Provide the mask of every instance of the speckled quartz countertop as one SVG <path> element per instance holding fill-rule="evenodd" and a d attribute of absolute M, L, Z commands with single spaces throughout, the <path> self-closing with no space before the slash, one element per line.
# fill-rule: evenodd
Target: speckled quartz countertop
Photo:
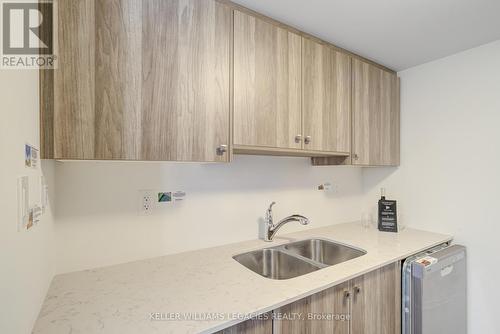
<path fill-rule="evenodd" d="M 374 229 L 363 229 L 359 223 L 350 223 L 309 230 L 275 237 L 273 244 L 259 240 L 249 241 L 212 248 L 161 257 L 108 267 L 55 276 L 33 331 L 37 334 L 69 334 L 118 333 L 122 334 L 177 333 L 212 333 L 243 321 L 238 315 L 261 313 L 269 311 L 393 262 L 452 239 L 450 236 L 410 229 L 405 230 L 397 234 L 379 232 Z M 235 261 L 231 256 L 257 249 L 309 238 L 323 238 L 365 249 L 367 254 L 358 258 L 302 276 L 287 280 L 271 280 L 254 273 Z"/>

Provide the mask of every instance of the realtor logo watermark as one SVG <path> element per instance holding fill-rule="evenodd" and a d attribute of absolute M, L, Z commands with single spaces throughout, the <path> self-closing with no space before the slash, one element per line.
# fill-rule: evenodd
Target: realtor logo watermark
<path fill-rule="evenodd" d="M 56 67 L 55 40 L 54 14 L 55 4 L 53 1 L 0 0 L 1 10 L 1 55 L 0 68 L 5 69 L 52 69 Z"/>

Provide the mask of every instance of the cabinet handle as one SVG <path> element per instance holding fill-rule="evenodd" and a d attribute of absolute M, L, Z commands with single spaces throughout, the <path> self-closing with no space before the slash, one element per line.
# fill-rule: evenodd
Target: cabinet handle
<path fill-rule="evenodd" d="M 359 160 L 359 158 L 358 154 L 353 154 L 353 159 L 355 160 Z"/>
<path fill-rule="evenodd" d="M 349 299 L 351 297 L 351 293 L 350 292 L 346 290 L 345 292 L 344 290 L 344 297 L 345 299 Z"/>
<path fill-rule="evenodd" d="M 306 144 L 310 144 L 312 140 L 311 136 L 306 136 L 304 140 L 305 145 Z"/>
<path fill-rule="evenodd" d="M 298 134 L 300 135 L 296 135 L 295 138 L 295 143 L 300 143 L 302 140 L 302 135 Z"/>
<path fill-rule="evenodd" d="M 354 290 L 355 294 L 360 294 L 361 292 L 361 288 L 357 286 L 353 288 L 355 289 Z"/>
<path fill-rule="evenodd" d="M 221 145 L 217 148 L 216 153 L 217 151 L 217 155 L 221 156 L 225 154 L 227 152 L 228 146 L 226 145 Z"/>

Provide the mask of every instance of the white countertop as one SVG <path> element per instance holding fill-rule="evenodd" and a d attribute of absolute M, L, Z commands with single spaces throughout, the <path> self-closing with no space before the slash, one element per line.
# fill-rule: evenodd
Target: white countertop
<path fill-rule="evenodd" d="M 37 334 L 84 334 L 105 333 L 136 334 L 163 333 L 211 333 L 231 326 L 242 321 L 235 314 L 245 315 L 269 311 L 350 279 L 452 239 L 451 236 L 410 229 L 397 233 L 383 233 L 373 229 L 364 229 L 358 222 L 308 230 L 276 237 L 273 243 L 255 240 L 102 268 L 55 276 L 33 331 Z M 311 237 L 324 238 L 367 250 L 367 255 L 299 277 L 287 280 L 269 280 L 251 271 L 232 259 L 233 255 Z M 159 313 L 154 316 L 162 320 L 151 320 L 151 313 Z M 208 314 L 213 318 L 199 320 Z M 170 320 L 180 316 L 183 320 Z M 197 318 L 185 320 L 189 316 Z"/>

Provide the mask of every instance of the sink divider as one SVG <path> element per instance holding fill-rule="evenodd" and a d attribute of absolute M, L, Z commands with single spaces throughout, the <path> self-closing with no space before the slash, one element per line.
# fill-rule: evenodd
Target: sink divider
<path fill-rule="evenodd" d="M 309 258 L 303 256 L 291 251 L 287 250 L 286 246 L 290 244 L 284 244 L 286 245 L 282 245 L 271 247 L 267 247 L 263 249 L 266 249 L 279 251 L 293 257 L 308 263 L 321 269 L 332 266 L 319 262 L 315 261 Z"/>

